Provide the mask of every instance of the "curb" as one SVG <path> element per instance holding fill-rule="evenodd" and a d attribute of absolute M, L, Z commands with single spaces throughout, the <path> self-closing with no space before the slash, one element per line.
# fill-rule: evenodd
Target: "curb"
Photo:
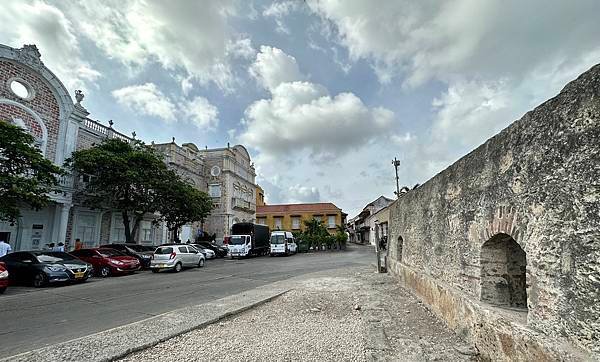
<path fill-rule="evenodd" d="M 68 341 L 0 359 L 0 362 L 43 361 L 48 362 L 71 361 L 113 361 L 134 352 L 151 347 L 159 343 L 193 330 L 204 327 L 227 317 L 240 313 L 269 301 L 288 292 L 290 288 L 279 288 L 267 285 L 203 304 L 182 308 L 146 319 Z"/>

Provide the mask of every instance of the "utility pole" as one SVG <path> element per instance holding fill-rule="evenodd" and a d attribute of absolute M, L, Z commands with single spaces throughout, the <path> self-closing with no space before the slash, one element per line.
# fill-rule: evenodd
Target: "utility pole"
<path fill-rule="evenodd" d="M 395 168 L 396 182 L 396 192 L 395 192 L 398 199 L 400 197 L 399 180 L 398 172 L 398 168 L 400 165 L 400 160 L 397 160 L 397 158 L 394 158 L 394 160 L 392 162 Z"/>

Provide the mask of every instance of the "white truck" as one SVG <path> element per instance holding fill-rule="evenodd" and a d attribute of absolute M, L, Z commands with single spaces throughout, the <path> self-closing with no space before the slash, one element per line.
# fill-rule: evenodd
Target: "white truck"
<path fill-rule="evenodd" d="M 232 234 L 227 245 L 230 258 L 239 257 L 237 258 L 253 256 L 266 255 L 269 251 L 269 229 L 267 226 L 250 223 L 237 223 L 232 226 Z"/>
<path fill-rule="evenodd" d="M 281 255 L 286 255 L 295 254 L 297 251 L 297 245 L 294 237 L 292 233 L 288 231 L 274 231 L 271 233 L 270 244 L 270 256 Z"/>

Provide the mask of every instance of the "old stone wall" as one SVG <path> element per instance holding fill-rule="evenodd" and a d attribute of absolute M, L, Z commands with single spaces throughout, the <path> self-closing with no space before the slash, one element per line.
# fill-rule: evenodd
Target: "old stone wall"
<path fill-rule="evenodd" d="M 458 331 L 475 342 L 484 355 L 495 358 L 494 353 L 515 357 L 557 356 L 549 351 L 558 344 L 543 341 L 552 335 L 597 356 L 600 349 L 600 65 L 593 68 L 565 87 L 558 96 L 547 101 L 415 190 L 410 191 L 390 207 L 389 263 L 392 271 L 421 296 Z M 509 324 L 498 322 L 498 316 L 507 311 Z M 541 342 L 537 345 L 527 344 L 527 338 Z M 502 347 L 498 353 L 488 346 Z"/>

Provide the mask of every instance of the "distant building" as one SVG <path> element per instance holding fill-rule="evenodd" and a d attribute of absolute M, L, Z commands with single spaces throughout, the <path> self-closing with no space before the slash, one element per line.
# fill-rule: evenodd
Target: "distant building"
<path fill-rule="evenodd" d="M 349 220 L 347 227 L 350 237 L 350 242 L 361 243 L 369 243 L 373 245 L 383 236 L 387 236 L 388 232 L 389 218 L 389 213 L 388 206 L 392 204 L 395 201 L 384 196 L 380 196 L 380 197 L 366 205 L 360 213 L 355 217 Z"/>
<path fill-rule="evenodd" d="M 345 225 L 347 214 L 343 213 L 342 210 L 332 203 L 306 203 L 304 204 L 291 204 L 269 205 L 257 206 L 256 213 L 256 219 L 258 224 L 268 225 L 271 230 L 304 231 L 304 221 L 314 219 L 321 220 L 331 234 L 335 234 L 339 225 Z"/>
<path fill-rule="evenodd" d="M 229 235 L 231 227 L 236 222 L 254 222 L 256 211 L 256 186 L 255 181 L 256 173 L 248 152 L 244 146 L 238 145 L 231 147 L 229 145 L 225 148 L 199 150 L 204 159 L 207 175 L 208 193 L 213 200 L 215 208 L 205 223 L 205 232 L 211 235 L 215 234 L 217 242 L 221 243 L 224 237 Z"/>
<path fill-rule="evenodd" d="M 256 187 L 256 206 L 264 206 L 265 204 L 264 198 L 265 199 L 264 195 L 264 191 L 261 186 L 257 184 Z"/>

